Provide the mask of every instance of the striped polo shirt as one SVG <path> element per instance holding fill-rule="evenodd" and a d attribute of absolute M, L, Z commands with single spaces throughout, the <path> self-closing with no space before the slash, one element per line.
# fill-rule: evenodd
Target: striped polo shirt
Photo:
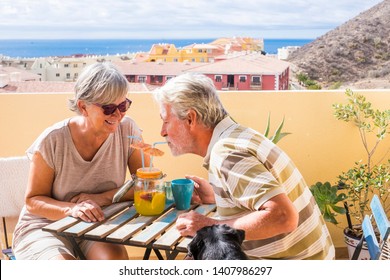
<path fill-rule="evenodd" d="M 231 118 L 227 117 L 216 126 L 205 158 L 204 166 L 208 169 L 210 182 L 214 189 L 218 219 L 229 219 L 239 217 L 258 210 L 266 201 L 279 194 L 284 193 L 289 197 L 299 214 L 299 221 L 297 229 L 290 233 L 278 235 L 268 239 L 244 241 L 243 248 L 249 257 L 255 259 L 335 259 L 335 250 L 328 230 L 318 207 L 308 187 L 299 171 L 287 155 L 271 141 L 261 134 L 252 129 L 244 127 L 234 122 Z"/>

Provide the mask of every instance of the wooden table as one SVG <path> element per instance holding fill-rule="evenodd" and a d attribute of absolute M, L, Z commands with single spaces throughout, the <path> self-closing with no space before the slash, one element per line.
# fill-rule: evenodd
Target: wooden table
<path fill-rule="evenodd" d="M 152 250 L 155 252 L 158 259 L 164 259 L 159 250 L 164 250 L 166 255 L 166 259 L 175 259 L 180 252 L 187 252 L 187 245 L 191 240 L 191 238 L 181 236 L 174 225 L 179 214 L 193 210 L 203 215 L 208 215 L 216 209 L 215 204 L 196 205 L 192 205 L 190 210 L 177 210 L 172 202 L 167 204 L 162 214 L 155 216 L 145 216 L 139 215 L 136 211 L 132 201 L 113 204 L 103 209 L 106 219 L 101 222 L 93 222 L 89 223 L 73 217 L 66 217 L 51 224 L 44 227 L 43 230 L 48 231 L 60 236 L 65 236 L 73 245 L 80 259 L 85 259 L 84 255 L 81 251 L 76 241 L 76 238 L 133 246 L 141 247 L 145 248 L 145 253 L 143 259 L 149 259 Z"/>

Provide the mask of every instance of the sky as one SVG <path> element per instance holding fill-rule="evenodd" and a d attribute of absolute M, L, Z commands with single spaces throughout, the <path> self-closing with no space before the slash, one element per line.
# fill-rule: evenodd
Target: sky
<path fill-rule="evenodd" d="M 237 37 L 246 37 L 273 39 L 287 39 L 291 38 L 304 39 L 315 39 L 381 2 L 382 0 L 241 0 L 140 0 L 106 0 L 102 1 L 90 0 L 0 0 L 0 39 L 171 39 Z"/>

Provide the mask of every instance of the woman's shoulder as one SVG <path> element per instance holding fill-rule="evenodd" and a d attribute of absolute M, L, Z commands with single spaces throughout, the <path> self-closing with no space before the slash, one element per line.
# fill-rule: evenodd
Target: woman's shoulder
<path fill-rule="evenodd" d="M 43 154 L 45 154 L 49 151 L 54 151 L 54 147 L 61 146 L 61 143 L 68 141 L 67 132 L 67 127 L 70 119 L 65 119 L 65 120 L 55 123 L 49 127 L 44 130 L 27 150 L 26 152 L 31 160 L 33 154 L 37 151 L 39 151 Z M 49 165 L 52 166 L 54 165 Z"/>
<path fill-rule="evenodd" d="M 68 126 L 70 119 L 66 119 L 64 120 L 63 120 L 53 124 L 45 129 L 41 135 L 41 137 L 46 137 L 52 135 L 52 136 L 57 135 L 63 135 Z"/>

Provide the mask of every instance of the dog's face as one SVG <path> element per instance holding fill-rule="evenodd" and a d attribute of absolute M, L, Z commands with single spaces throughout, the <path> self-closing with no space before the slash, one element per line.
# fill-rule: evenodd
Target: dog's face
<path fill-rule="evenodd" d="M 200 260 L 204 259 L 215 260 L 242 259 L 247 259 L 247 257 L 240 247 L 245 237 L 245 232 L 242 230 L 232 228 L 226 225 L 214 225 L 205 227 L 199 230 L 188 246 L 188 253 L 196 260 Z"/>

